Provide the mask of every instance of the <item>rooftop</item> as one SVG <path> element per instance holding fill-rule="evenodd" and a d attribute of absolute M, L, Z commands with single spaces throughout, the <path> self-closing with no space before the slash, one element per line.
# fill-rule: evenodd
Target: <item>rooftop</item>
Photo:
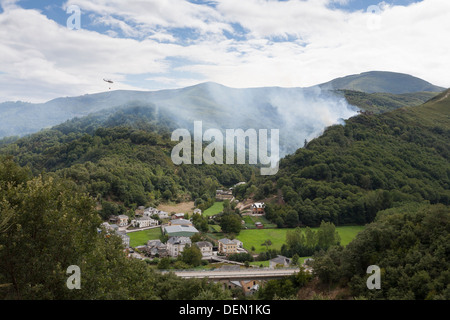
<path fill-rule="evenodd" d="M 170 244 L 191 244 L 191 239 L 188 237 L 173 237 L 169 239 L 167 243 Z"/>
<path fill-rule="evenodd" d="M 197 233 L 199 232 L 196 228 L 192 226 L 178 225 L 174 225 L 172 226 L 168 226 L 164 227 L 166 233 L 170 233 L 187 232 Z"/>

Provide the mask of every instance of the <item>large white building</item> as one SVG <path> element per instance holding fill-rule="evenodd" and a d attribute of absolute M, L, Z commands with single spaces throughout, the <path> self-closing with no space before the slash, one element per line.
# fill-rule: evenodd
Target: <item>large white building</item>
<path fill-rule="evenodd" d="M 158 225 L 158 221 L 151 218 L 147 216 L 143 216 L 145 217 L 138 218 L 134 220 L 132 220 L 131 225 L 134 227 L 139 228 L 143 228 L 147 227 L 156 226 Z"/>

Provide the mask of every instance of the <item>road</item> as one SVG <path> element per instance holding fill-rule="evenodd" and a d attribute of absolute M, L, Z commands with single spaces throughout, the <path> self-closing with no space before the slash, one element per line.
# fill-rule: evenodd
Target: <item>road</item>
<path fill-rule="evenodd" d="M 194 278 L 224 279 L 238 280 L 239 279 L 243 280 L 248 279 L 256 280 L 257 279 L 273 279 L 280 278 L 292 275 L 300 271 L 298 268 L 287 268 L 273 269 L 265 268 L 263 269 L 253 269 L 231 270 L 208 270 L 182 271 L 184 270 L 177 271 L 173 271 L 174 274 L 185 279 Z M 169 271 L 162 271 L 162 273 L 166 273 Z"/>

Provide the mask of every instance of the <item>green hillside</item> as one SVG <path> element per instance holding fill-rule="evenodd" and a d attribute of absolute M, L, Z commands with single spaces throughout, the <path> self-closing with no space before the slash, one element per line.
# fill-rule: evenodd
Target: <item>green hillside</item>
<path fill-rule="evenodd" d="M 238 182 L 250 179 L 253 169 L 248 166 L 227 166 L 211 165 L 191 166 L 187 165 L 175 166 L 171 159 L 171 152 L 175 143 L 170 140 L 170 129 L 176 125 L 163 112 L 151 106 L 139 107 L 133 106 L 69 121 L 58 126 L 4 145 L 0 149 L 0 156 L 12 156 L 19 165 L 28 166 L 33 174 L 38 174 L 44 171 L 56 176 L 74 181 L 85 191 L 99 200 L 103 208 L 102 213 L 105 218 L 110 214 L 120 214 L 138 206 L 158 205 L 161 201 L 174 201 L 197 200 L 197 204 L 213 202 L 215 191 L 221 185 L 230 186 Z"/>
<path fill-rule="evenodd" d="M 337 90 L 336 93 L 343 95 L 349 103 L 365 111 L 377 114 L 392 111 L 399 108 L 406 107 L 412 107 L 421 105 L 438 95 L 438 92 L 420 92 L 400 94 L 382 93 L 367 93 L 359 91 L 345 90 Z"/>
<path fill-rule="evenodd" d="M 280 225 L 296 222 L 296 213 L 301 224 L 317 227 L 321 220 L 330 221 L 337 225 L 354 224 L 363 224 L 373 221 L 378 211 L 397 206 L 405 202 L 424 202 L 450 204 L 450 99 L 448 90 L 419 107 L 403 108 L 379 115 L 359 115 L 348 120 L 345 126 L 335 126 L 328 128 L 322 136 L 310 142 L 306 147 L 280 161 L 280 172 L 276 176 L 260 179 L 254 186 L 250 184 L 236 190 L 237 195 L 244 193 L 243 188 L 255 188 L 255 198 L 262 199 L 279 192 L 286 204 L 282 206 L 271 204 L 266 211 L 269 219 Z"/>

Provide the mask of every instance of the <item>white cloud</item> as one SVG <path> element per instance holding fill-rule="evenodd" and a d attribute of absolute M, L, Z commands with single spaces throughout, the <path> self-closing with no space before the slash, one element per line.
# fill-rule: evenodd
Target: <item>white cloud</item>
<path fill-rule="evenodd" d="M 5 11 L 0 16 L 0 100 L 22 100 L 41 101 L 60 96 L 81 94 L 109 90 L 102 81 L 104 77 L 115 79 L 114 89 L 152 89 L 145 80 L 137 86 L 127 85 L 127 75 L 138 75 L 171 87 L 186 84 L 194 84 L 199 78 L 234 87 L 279 86 L 288 87 L 313 85 L 353 73 L 375 70 L 382 70 L 409 73 L 441 86 L 450 86 L 448 78 L 450 67 L 447 61 L 450 44 L 445 38 L 450 26 L 450 0 L 427 0 L 408 6 L 383 5 L 378 16 L 362 10 L 354 12 L 333 9 L 328 6 L 331 0 L 293 0 L 280 2 L 272 0 L 215 0 L 216 7 L 196 4 L 184 0 L 150 1 L 69 0 L 64 6 L 75 4 L 81 6 L 83 14 L 94 15 L 94 22 L 113 28 L 103 34 L 85 29 L 72 31 L 50 20 L 38 11 L 20 9 L 12 0 L 0 0 Z M 198 37 L 184 42 L 174 28 L 190 28 L 198 33 Z M 232 39 L 226 37 L 224 32 L 239 33 L 239 37 Z M 236 31 L 232 26 L 241 25 L 247 32 Z"/>

